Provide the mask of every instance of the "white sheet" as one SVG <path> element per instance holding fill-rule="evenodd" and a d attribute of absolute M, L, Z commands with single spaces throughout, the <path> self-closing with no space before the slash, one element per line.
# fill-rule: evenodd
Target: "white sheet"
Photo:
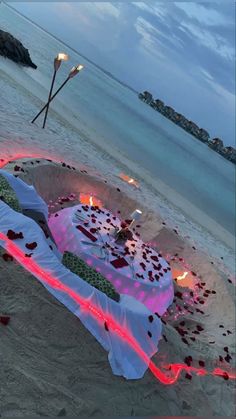
<path fill-rule="evenodd" d="M 151 312 L 143 305 L 131 297 L 126 295 L 121 295 L 121 301 L 118 303 L 106 297 L 106 295 L 94 288 L 64 267 L 50 249 L 46 241 L 44 234 L 38 225 L 31 219 L 21 214 L 14 211 L 6 204 L 0 201 L 0 233 L 6 235 L 9 229 L 14 231 L 23 233 L 25 238 L 14 240 L 14 243 L 25 253 L 33 252 L 32 258 L 42 269 L 42 271 L 52 275 L 59 280 L 62 285 L 79 294 L 85 301 L 95 306 L 104 313 L 104 318 L 101 320 L 94 317 L 91 311 L 86 310 L 67 293 L 54 288 L 43 281 L 42 272 L 33 272 L 31 266 L 25 265 L 25 268 L 31 272 L 48 290 L 53 295 L 66 306 L 69 310 L 75 314 L 99 342 L 108 353 L 108 357 L 112 370 L 115 375 L 120 375 L 128 379 L 137 379 L 143 376 L 148 367 L 147 363 L 134 351 L 126 341 L 121 339 L 117 332 L 113 330 L 105 331 L 104 322 L 111 315 L 124 330 L 128 330 L 138 343 L 149 359 L 157 352 L 157 347 L 161 334 L 162 327 L 159 318 L 153 315 L 153 321 L 150 321 Z M 25 244 L 36 241 L 38 246 L 32 251 L 26 249 Z M 7 241 L 3 240 L 0 235 L 0 245 L 7 250 Z M 16 259 L 21 263 L 20 259 L 17 255 Z M 151 332 L 152 336 L 147 335 Z M 23 198 L 21 194 L 21 203 Z"/>

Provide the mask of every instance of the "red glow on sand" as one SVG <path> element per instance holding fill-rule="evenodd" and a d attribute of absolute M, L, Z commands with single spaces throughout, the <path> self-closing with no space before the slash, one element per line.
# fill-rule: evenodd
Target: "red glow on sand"
<path fill-rule="evenodd" d="M 39 158 L 50 159 L 50 156 L 47 156 L 45 152 L 44 156 L 41 152 L 38 152 L 34 151 L 36 152 L 31 152 L 29 153 L 25 152 L 21 152 L 17 153 L 12 156 L 6 156 L 5 158 L 1 156 L 0 161 L 0 169 L 4 167 L 13 161 L 26 158 L 28 159 L 29 158 L 34 159 Z M 60 162 L 60 159 L 54 157 L 53 161 L 58 162 Z"/>
<path fill-rule="evenodd" d="M 198 376 L 210 375 L 226 376 L 231 379 L 235 379 L 236 375 L 216 368 L 212 373 L 205 370 L 187 366 L 184 364 L 171 364 L 165 367 L 170 371 L 168 375 L 162 371 L 151 361 L 131 334 L 128 329 L 121 327 L 112 316 L 109 316 L 93 304 L 88 301 L 69 287 L 65 285 L 52 275 L 47 272 L 42 268 L 32 259 L 26 258 L 24 252 L 13 241 L 9 240 L 5 234 L 0 233 L 0 240 L 3 240 L 6 244 L 6 251 L 10 254 L 22 265 L 30 272 L 34 275 L 40 277 L 41 281 L 51 287 L 67 294 L 80 305 L 82 309 L 86 310 L 99 321 L 106 322 L 109 331 L 111 330 L 119 335 L 121 339 L 125 340 L 130 346 L 149 367 L 156 378 L 162 383 L 168 385 L 175 383 L 177 381 L 182 370 L 190 372 L 195 372 Z"/>

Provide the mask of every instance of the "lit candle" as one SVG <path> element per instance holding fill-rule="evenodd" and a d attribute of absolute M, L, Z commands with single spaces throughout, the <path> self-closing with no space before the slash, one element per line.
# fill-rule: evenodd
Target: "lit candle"
<path fill-rule="evenodd" d="M 137 221 L 141 218 L 142 214 L 142 211 L 138 209 L 136 209 L 130 216 L 129 218 L 133 220 L 131 221 Z"/>

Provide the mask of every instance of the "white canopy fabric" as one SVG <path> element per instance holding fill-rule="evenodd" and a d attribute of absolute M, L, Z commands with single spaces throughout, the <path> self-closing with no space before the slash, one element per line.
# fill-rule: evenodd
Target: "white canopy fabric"
<path fill-rule="evenodd" d="M 115 302 L 64 267 L 49 247 L 43 232 L 37 224 L 32 219 L 12 210 L 9 206 L 0 200 L 0 245 L 40 281 L 45 288 L 79 318 L 84 325 L 100 343 L 108 353 L 108 359 L 114 374 L 122 376 L 128 379 L 138 379 L 142 377 L 147 369 L 149 360 L 157 351 L 158 343 L 161 337 L 162 325 L 160 319 L 154 315 L 141 303 L 137 301 L 132 297 L 126 295 L 122 295 L 119 303 Z M 18 193 L 20 204 L 24 203 L 24 196 L 29 203 L 29 195 L 23 193 L 30 187 L 17 178 L 10 184 Z M 7 238 L 9 229 L 17 233 L 22 232 L 23 237 L 12 241 Z M 25 245 L 34 242 L 38 245 L 33 250 L 29 250 Z M 36 207 L 42 212 L 41 198 L 37 197 L 37 201 L 40 206 Z M 26 253 L 32 253 L 31 257 L 24 257 Z M 137 347 L 141 352 L 141 357 L 137 352 Z M 20 187 L 14 187 L 20 181 Z M 136 346 L 136 350 L 132 345 L 132 341 Z"/>

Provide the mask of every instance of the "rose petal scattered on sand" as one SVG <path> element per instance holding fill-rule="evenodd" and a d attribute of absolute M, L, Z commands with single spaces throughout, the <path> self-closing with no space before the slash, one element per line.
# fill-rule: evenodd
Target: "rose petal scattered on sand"
<path fill-rule="evenodd" d="M 0 316 L 0 323 L 6 326 L 6 324 L 7 326 L 10 320 L 10 316 Z"/>
<path fill-rule="evenodd" d="M 230 361 L 232 358 L 228 353 L 225 358 L 224 356 L 225 361 L 229 363 L 230 363 Z"/>
<path fill-rule="evenodd" d="M 193 357 L 188 356 L 186 358 L 185 356 L 184 362 L 185 362 L 187 366 L 191 366 L 192 358 Z"/>
<path fill-rule="evenodd" d="M 14 171 L 20 171 L 21 169 L 21 167 L 17 165 L 14 166 Z"/>
<path fill-rule="evenodd" d="M 205 367 L 205 362 L 201 360 L 199 360 L 199 366 L 204 367 Z"/>
<path fill-rule="evenodd" d="M 203 331 L 204 329 L 202 326 L 198 325 L 197 326 L 197 330 L 199 331 Z"/>
<path fill-rule="evenodd" d="M 9 254 L 8 253 L 4 253 L 2 256 L 2 257 L 4 260 L 4 261 L 8 262 L 9 261 L 13 261 L 14 258 Z"/>

